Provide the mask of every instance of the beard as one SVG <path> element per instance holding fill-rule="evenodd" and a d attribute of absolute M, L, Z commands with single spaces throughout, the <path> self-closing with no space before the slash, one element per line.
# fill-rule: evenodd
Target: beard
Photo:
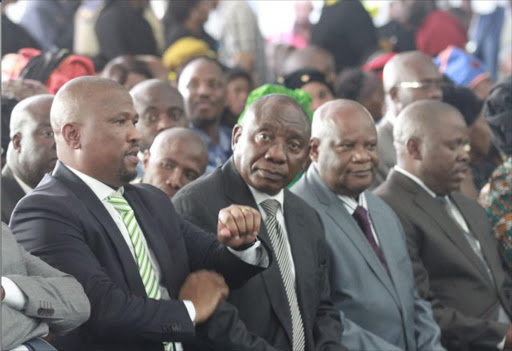
<path fill-rule="evenodd" d="M 136 169 L 132 171 L 128 169 L 124 163 L 121 163 L 121 165 L 118 171 L 118 175 L 121 182 L 125 184 L 129 183 L 134 180 L 137 176 L 137 167 Z"/>

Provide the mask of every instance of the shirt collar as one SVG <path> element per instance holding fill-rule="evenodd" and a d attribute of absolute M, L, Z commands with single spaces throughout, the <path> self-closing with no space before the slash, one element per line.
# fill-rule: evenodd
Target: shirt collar
<path fill-rule="evenodd" d="M 357 200 L 352 197 L 347 196 L 343 195 L 337 195 L 337 196 L 343 203 L 349 214 L 353 215 L 358 205 L 359 206 L 363 207 L 368 212 L 368 208 L 365 194 L 364 193 L 364 192 L 358 196 L 358 200 Z"/>
<path fill-rule="evenodd" d="M 425 190 L 428 194 L 434 198 L 438 197 L 423 181 L 414 175 L 400 167 L 396 165 L 395 164 L 394 169 L 394 170 L 404 175 L 415 182 L 416 183 Z"/>
<path fill-rule="evenodd" d="M 93 192 L 102 202 L 107 198 L 115 195 L 122 196 L 124 193 L 124 187 L 120 187 L 120 188 L 116 190 L 94 178 L 81 172 L 66 165 L 66 167 L 82 180 Z"/>
<path fill-rule="evenodd" d="M 34 189 L 32 188 L 23 181 L 17 176 L 16 176 L 13 171 L 13 175 L 15 179 L 18 184 L 22 189 L 25 193 L 26 195 Z"/>
<path fill-rule="evenodd" d="M 259 205 L 264 201 L 269 199 L 273 199 L 279 202 L 282 211 L 284 209 L 283 204 L 284 206 L 284 192 L 282 189 L 280 192 L 273 196 L 262 192 L 254 188 L 248 184 L 248 186 L 254 198 L 256 203 Z"/>

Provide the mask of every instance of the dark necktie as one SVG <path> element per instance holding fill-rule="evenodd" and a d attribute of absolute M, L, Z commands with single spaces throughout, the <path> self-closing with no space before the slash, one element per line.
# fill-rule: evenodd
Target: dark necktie
<path fill-rule="evenodd" d="M 385 258 L 381 249 L 374 238 L 366 209 L 361 206 L 358 206 L 352 215 L 358 224 L 374 251 L 377 256 L 388 273 L 389 275 L 389 270 Z"/>

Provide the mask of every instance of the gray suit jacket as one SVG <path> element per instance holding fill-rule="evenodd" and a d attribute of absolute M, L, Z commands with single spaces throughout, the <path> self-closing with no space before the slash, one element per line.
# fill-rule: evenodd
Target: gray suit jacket
<path fill-rule="evenodd" d="M 341 200 L 323 182 L 314 166 L 310 166 L 307 172 L 292 189 L 318 211 L 324 224 L 330 255 L 330 270 L 331 296 L 336 307 L 344 314 L 343 325 L 345 326 L 342 339 L 345 346 L 352 350 L 443 350 L 440 341 L 440 330 L 433 318 L 430 304 L 419 297 L 416 291 L 411 264 L 405 243 L 403 230 L 396 215 L 384 202 L 369 192 L 365 192 L 370 216 L 390 271 L 391 279 L 356 222 L 346 209 Z"/>
<path fill-rule="evenodd" d="M 489 277 L 483 264 L 472 250 L 460 229 L 435 199 L 411 179 L 400 173 L 393 171 L 385 182 L 374 192 L 385 200 L 395 211 L 400 219 L 406 235 L 407 244 L 413 265 L 418 291 L 421 296 L 431 302 L 435 318 L 441 327 L 444 342 L 448 348 L 456 350 L 475 350 L 494 349 L 503 339 L 508 328 L 507 324 L 497 322 L 500 302 L 510 318 L 512 312 L 511 305 L 512 284 L 501 265 L 489 222 L 485 212 L 476 202 L 456 193 L 451 193 L 451 198 L 462 214 L 470 229 L 479 239 L 483 254 L 492 273 L 493 279 Z"/>
<path fill-rule="evenodd" d="M 373 184 L 373 188 L 385 181 L 389 172 L 397 163 L 396 152 L 393 142 L 394 141 L 393 134 L 393 125 L 386 119 L 394 117 L 387 115 L 382 121 L 382 123 L 377 125 L 378 144 L 379 165 L 377 171 L 376 178 Z"/>
<path fill-rule="evenodd" d="M 90 305 L 82 287 L 73 277 L 58 271 L 36 257 L 31 255 L 18 245 L 6 224 L 2 223 L 2 275 L 11 279 L 27 297 L 25 308 L 22 312 L 14 309 L 2 302 L 2 333 L 1 350 L 7 350 L 17 346 L 32 338 L 45 335 L 49 332 L 60 334 L 66 333 L 79 326 L 89 318 L 90 310 Z"/>
<path fill-rule="evenodd" d="M 25 196 L 25 193 L 18 183 L 15 179 L 11 168 L 6 164 L 2 170 L 1 187 L 1 220 L 5 223 L 9 223 L 11 215 L 17 203 L 21 198 Z"/>

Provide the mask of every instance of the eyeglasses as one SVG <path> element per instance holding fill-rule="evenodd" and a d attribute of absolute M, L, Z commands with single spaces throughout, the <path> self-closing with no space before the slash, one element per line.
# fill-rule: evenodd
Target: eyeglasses
<path fill-rule="evenodd" d="M 397 86 L 403 88 L 418 89 L 427 90 L 440 89 L 446 84 L 441 80 L 426 80 L 428 81 L 423 81 L 403 82 L 397 83 L 396 87 Z"/>

